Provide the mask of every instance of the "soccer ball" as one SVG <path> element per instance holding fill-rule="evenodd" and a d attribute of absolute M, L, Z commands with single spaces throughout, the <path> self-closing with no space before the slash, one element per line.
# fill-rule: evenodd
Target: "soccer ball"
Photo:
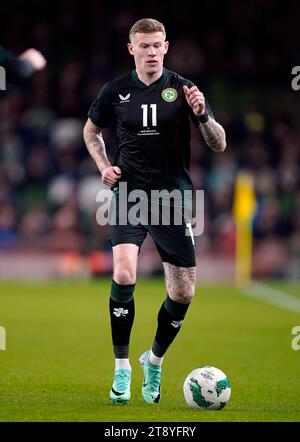
<path fill-rule="evenodd" d="M 220 410 L 226 405 L 230 398 L 231 392 L 231 387 L 230 382 L 226 375 L 219 369 L 211 366 L 204 366 L 195 369 L 189 373 L 184 382 L 183 389 L 185 399 L 189 407 L 196 409 L 215 410 Z"/>

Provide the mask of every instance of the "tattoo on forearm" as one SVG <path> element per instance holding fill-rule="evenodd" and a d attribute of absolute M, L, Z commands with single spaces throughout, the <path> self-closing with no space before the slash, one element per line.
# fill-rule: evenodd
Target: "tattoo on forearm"
<path fill-rule="evenodd" d="M 190 267 L 188 268 L 175 266 L 169 263 L 164 263 L 165 274 L 166 278 L 166 287 L 170 297 L 171 296 L 180 299 L 181 302 L 186 303 L 190 302 L 194 292 L 196 271 L 196 267 Z"/>
<path fill-rule="evenodd" d="M 111 165 L 107 157 L 106 153 L 105 144 L 100 129 L 95 126 L 89 121 L 85 125 L 83 134 L 85 143 L 88 150 L 90 154 L 96 163 L 101 173 L 103 169 Z"/>
<path fill-rule="evenodd" d="M 200 125 L 200 129 L 202 133 L 206 143 L 213 151 L 218 152 L 223 152 L 226 147 L 226 139 L 225 132 L 222 126 L 218 123 L 212 118 L 208 118 L 210 119 L 205 123 Z"/>

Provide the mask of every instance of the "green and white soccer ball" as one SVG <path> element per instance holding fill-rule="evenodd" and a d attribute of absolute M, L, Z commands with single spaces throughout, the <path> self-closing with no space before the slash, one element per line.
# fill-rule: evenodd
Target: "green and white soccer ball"
<path fill-rule="evenodd" d="M 195 409 L 214 410 L 220 410 L 228 403 L 231 393 L 231 387 L 230 382 L 226 375 L 219 369 L 211 366 L 204 366 L 195 369 L 189 373 L 184 382 L 183 388 L 185 400 L 190 407 Z"/>

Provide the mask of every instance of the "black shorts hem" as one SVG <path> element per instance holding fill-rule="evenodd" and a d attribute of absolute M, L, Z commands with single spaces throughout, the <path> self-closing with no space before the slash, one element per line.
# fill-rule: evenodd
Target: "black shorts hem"
<path fill-rule="evenodd" d="M 114 241 L 110 239 L 109 240 L 109 241 L 112 247 L 114 247 L 118 245 L 125 244 L 132 244 L 138 246 L 140 250 L 142 243 L 136 241 L 136 242 L 131 240 L 125 241 L 127 240 Z"/>
<path fill-rule="evenodd" d="M 172 257 L 168 258 L 164 257 L 165 258 L 161 258 L 162 263 L 168 263 L 177 267 L 189 268 L 196 267 L 196 263 L 197 262 L 193 261 L 189 263 L 180 261 L 180 260 L 173 259 Z"/>

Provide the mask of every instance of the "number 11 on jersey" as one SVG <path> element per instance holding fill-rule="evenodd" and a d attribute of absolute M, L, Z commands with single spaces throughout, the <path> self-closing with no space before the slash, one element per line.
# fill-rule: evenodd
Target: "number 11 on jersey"
<path fill-rule="evenodd" d="M 146 104 L 142 104 L 141 107 L 143 111 L 143 127 L 147 127 L 149 126 L 148 121 L 148 106 L 150 107 L 152 115 L 152 126 L 157 126 L 157 104 L 150 104 L 150 106 Z"/>

